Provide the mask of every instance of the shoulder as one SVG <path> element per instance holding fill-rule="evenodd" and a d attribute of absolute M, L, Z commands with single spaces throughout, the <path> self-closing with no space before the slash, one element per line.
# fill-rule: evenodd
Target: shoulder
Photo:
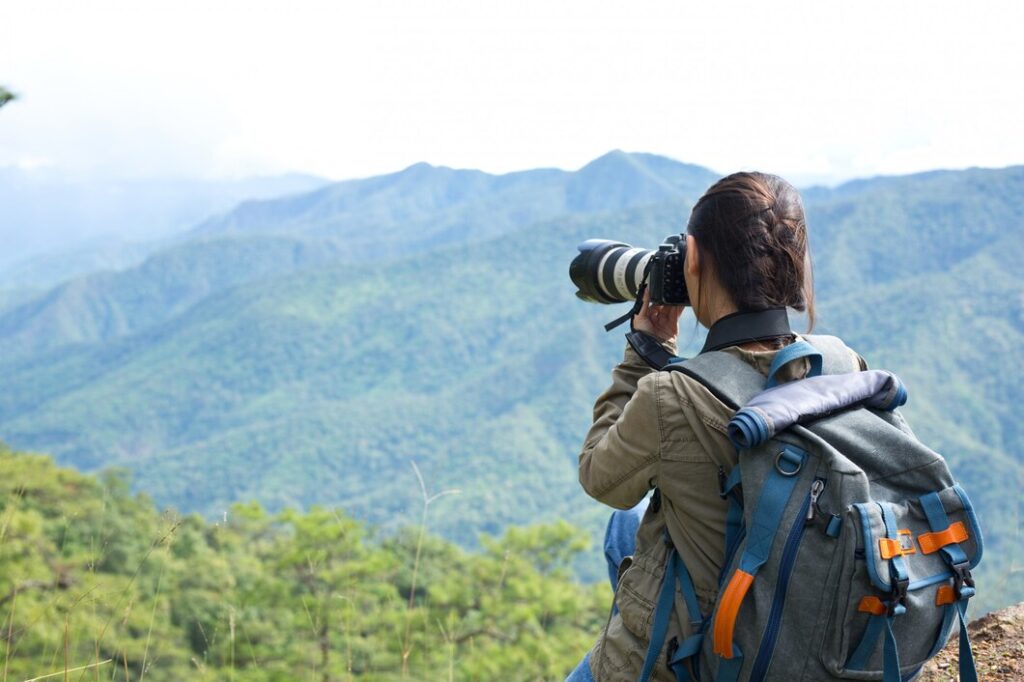
<path fill-rule="evenodd" d="M 868 366 L 865 358 L 838 336 L 830 335 L 809 334 L 797 337 L 807 342 L 823 353 L 825 360 L 824 373 L 844 373 L 868 370 Z"/>
<path fill-rule="evenodd" d="M 664 410 L 663 425 L 673 426 L 680 431 L 710 429 L 725 434 L 728 422 L 735 411 L 714 394 L 712 390 L 700 380 L 683 371 L 664 370 L 655 373 L 660 404 L 671 407 Z M 691 440 L 691 436 L 680 440 Z"/>

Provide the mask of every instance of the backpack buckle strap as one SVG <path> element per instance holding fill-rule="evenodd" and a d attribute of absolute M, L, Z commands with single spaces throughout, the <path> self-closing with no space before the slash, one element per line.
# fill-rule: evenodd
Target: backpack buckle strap
<path fill-rule="evenodd" d="M 957 601 L 945 608 L 953 608 L 959 621 L 959 669 L 960 679 L 964 682 L 977 682 L 977 673 L 967 628 L 966 611 L 969 599 L 976 594 L 975 583 L 971 573 L 970 562 L 960 543 L 967 537 L 942 545 L 938 548 L 953 575 L 953 591 Z M 940 536 L 945 533 L 956 533 L 946 513 L 938 494 L 933 492 L 920 497 L 919 500 L 933 533 Z M 963 493 L 958 489 L 957 493 L 962 499 L 970 519 L 972 513 Z M 926 548 L 922 543 L 922 552 Z M 980 537 L 976 540 L 980 543 Z"/>
<path fill-rule="evenodd" d="M 688 612 L 689 621 L 696 631 L 703 633 L 704 618 L 701 613 L 693 582 L 685 563 L 673 544 L 666 530 L 664 540 L 669 549 L 661 588 L 653 617 L 650 641 L 639 682 L 647 682 L 651 677 L 660 651 L 666 635 L 677 591 L 681 593 Z M 675 647 L 670 640 L 668 648 L 670 661 Z M 695 644 L 688 639 L 683 642 L 684 646 Z M 699 650 L 699 641 L 696 645 Z"/>
<path fill-rule="evenodd" d="M 886 606 L 886 612 L 887 616 L 892 617 L 896 615 L 902 615 L 906 612 L 909 583 L 909 577 L 901 580 L 893 580 L 893 588 Z"/>
<path fill-rule="evenodd" d="M 724 500 L 732 497 L 742 504 L 742 496 L 739 490 L 742 482 L 740 466 L 736 464 L 727 476 L 724 467 L 719 466 L 717 471 L 719 488 L 719 497 Z"/>
<path fill-rule="evenodd" d="M 864 670 L 869 658 L 876 648 L 878 640 L 886 634 L 885 655 L 888 659 L 895 659 L 895 670 L 899 670 L 898 655 L 894 641 L 888 641 L 892 635 L 891 625 L 894 617 L 906 614 L 906 588 L 909 583 L 902 583 L 902 587 L 895 587 L 888 601 L 884 601 L 877 596 L 871 595 L 863 597 L 858 605 L 858 611 L 869 614 L 870 618 L 858 644 L 845 664 L 847 670 Z M 893 661 L 889 660 L 888 676 L 884 679 L 891 679 Z"/>
<path fill-rule="evenodd" d="M 952 571 L 954 583 L 953 587 L 957 601 L 975 596 L 976 590 L 969 559 L 960 544 L 968 538 L 966 528 L 962 520 L 951 524 L 937 493 L 932 492 L 921 497 L 920 501 L 933 532 L 919 536 L 918 541 L 924 554 L 940 551 L 945 561 Z"/>
<path fill-rule="evenodd" d="M 951 565 L 954 580 L 953 589 L 957 601 L 964 599 L 968 599 L 976 594 L 975 586 L 975 582 L 973 578 L 969 562 L 964 562 Z"/>
<path fill-rule="evenodd" d="M 704 637 L 703 630 L 685 639 L 680 643 L 674 636 L 670 641 L 667 650 L 667 666 L 675 675 L 678 682 L 693 682 L 695 675 L 691 675 L 691 668 L 687 665 L 690 660 L 699 655 Z M 696 672 L 696 661 L 694 661 L 693 671 Z"/>
<path fill-rule="evenodd" d="M 933 492 L 920 497 L 919 501 L 924 511 L 929 524 L 933 532 L 919 535 L 918 540 L 923 553 L 928 554 L 939 551 L 948 565 L 953 566 L 967 562 L 968 558 L 960 544 L 968 539 L 968 535 L 965 525 L 961 522 L 951 523 L 940 499 L 937 493 Z"/>
<path fill-rule="evenodd" d="M 890 503 L 877 502 L 886 532 L 886 540 L 897 548 L 895 552 L 886 553 L 887 546 L 880 542 L 879 546 L 883 556 L 888 562 L 890 571 L 891 593 L 889 616 L 893 615 L 897 604 L 905 610 L 907 593 L 909 584 L 909 574 L 907 565 L 903 558 L 904 554 L 900 540 L 900 532 L 896 525 L 895 515 Z"/>

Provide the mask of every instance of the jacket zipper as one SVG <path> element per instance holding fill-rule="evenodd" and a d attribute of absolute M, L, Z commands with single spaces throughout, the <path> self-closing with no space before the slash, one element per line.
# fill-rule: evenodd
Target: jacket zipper
<path fill-rule="evenodd" d="M 818 499 L 824 488 L 824 478 L 815 478 L 787 537 L 780 563 L 779 574 L 765 632 L 752 669 L 750 678 L 751 682 L 763 682 L 778 638 L 784 604 L 789 582 L 797 553 L 807 522 L 813 519 Z"/>

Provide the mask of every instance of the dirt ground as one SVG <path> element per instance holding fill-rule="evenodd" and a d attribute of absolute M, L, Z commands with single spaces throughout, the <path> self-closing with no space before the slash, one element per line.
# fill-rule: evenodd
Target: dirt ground
<path fill-rule="evenodd" d="M 969 624 L 968 628 L 971 638 L 979 680 L 987 682 L 1024 681 L 1024 604 L 1019 604 L 1003 610 L 991 613 Z M 958 681 L 958 656 L 959 638 L 955 633 L 946 648 L 927 665 L 917 679 L 923 682 Z"/>

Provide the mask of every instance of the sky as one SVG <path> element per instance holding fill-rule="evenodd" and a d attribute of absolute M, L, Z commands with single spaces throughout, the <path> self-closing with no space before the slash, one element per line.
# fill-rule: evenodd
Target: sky
<path fill-rule="evenodd" d="M 299 171 L 339 179 L 388 173 L 419 162 L 500 172 L 539 167 L 575 168 L 611 149 L 653 152 L 725 172 L 754 168 L 781 174 L 798 184 L 944 168 L 1024 164 L 1024 89 L 1022 85 L 1024 4 L 1017 2 L 693 2 L 603 2 L 596 0 L 285 2 L 65 2 L 0 0 L 0 82 L 21 97 L 0 111 L 0 167 L 51 169 L 92 177 L 150 177 L 229 178 Z"/>

